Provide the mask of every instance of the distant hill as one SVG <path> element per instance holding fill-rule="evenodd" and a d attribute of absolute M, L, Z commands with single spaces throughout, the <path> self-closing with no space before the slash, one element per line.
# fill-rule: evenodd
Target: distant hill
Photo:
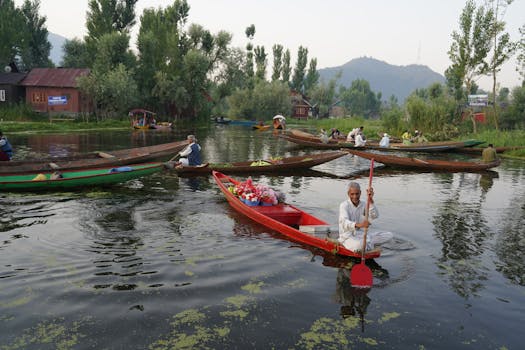
<path fill-rule="evenodd" d="M 52 46 L 50 53 L 50 58 L 53 63 L 57 66 L 59 66 L 62 60 L 63 56 L 63 51 L 62 47 L 66 40 L 68 40 L 68 39 L 64 37 L 54 33 L 48 32 L 48 40 Z"/>
<path fill-rule="evenodd" d="M 442 84 L 445 80 L 444 76 L 431 70 L 428 66 L 414 64 L 405 66 L 396 66 L 373 58 L 363 57 L 351 60 L 341 66 L 319 69 L 320 78 L 326 82 L 335 77 L 338 72 L 342 71 L 341 77 L 337 83 L 347 87 L 351 86 L 352 81 L 358 79 L 363 79 L 369 81 L 372 92 L 382 92 L 382 98 L 385 102 L 393 95 L 397 97 L 399 103 L 403 103 L 406 97 L 412 93 L 416 88 L 426 88 L 433 83 L 438 82 Z"/>

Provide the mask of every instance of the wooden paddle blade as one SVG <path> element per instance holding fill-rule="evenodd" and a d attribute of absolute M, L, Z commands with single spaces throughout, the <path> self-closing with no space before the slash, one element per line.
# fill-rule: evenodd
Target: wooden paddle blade
<path fill-rule="evenodd" d="M 361 288 L 371 288 L 373 284 L 373 277 L 371 269 L 363 262 L 362 263 L 354 265 L 351 271 L 350 280 L 352 287 Z"/>

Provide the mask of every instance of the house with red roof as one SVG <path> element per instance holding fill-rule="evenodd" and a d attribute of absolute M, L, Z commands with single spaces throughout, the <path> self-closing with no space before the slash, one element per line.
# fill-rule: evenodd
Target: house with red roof
<path fill-rule="evenodd" d="M 33 68 L 21 83 L 25 88 L 26 103 L 32 106 L 33 110 L 51 115 L 77 115 L 85 113 L 91 113 L 94 108 L 90 99 L 79 91 L 77 78 L 88 75 L 91 71 L 86 68 Z"/>

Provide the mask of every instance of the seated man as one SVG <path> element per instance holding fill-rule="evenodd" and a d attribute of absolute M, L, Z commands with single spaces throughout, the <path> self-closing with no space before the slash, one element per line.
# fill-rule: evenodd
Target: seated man
<path fill-rule="evenodd" d="M 188 166 L 197 166 L 202 164 L 200 152 L 202 150 L 200 145 L 196 143 L 196 139 L 194 135 L 188 135 L 187 138 L 188 142 L 188 146 L 180 152 L 179 151 L 180 160 L 177 165 Z"/>
<path fill-rule="evenodd" d="M 360 185 L 356 182 L 351 181 L 348 185 L 348 199 L 341 203 L 339 207 L 339 241 L 346 248 L 353 251 L 360 251 L 362 248 L 364 231 L 360 229 L 368 228 L 371 224 L 370 221 L 374 219 L 378 218 L 379 214 L 377 208 L 374 203 L 373 196 L 374 195 L 373 188 L 367 189 L 368 197 L 370 203 L 368 220 L 365 220 L 366 216 L 366 202 L 360 200 L 361 192 Z M 371 250 L 376 245 L 384 243 L 391 239 L 394 235 L 390 232 L 368 232 L 367 237 L 366 250 Z"/>

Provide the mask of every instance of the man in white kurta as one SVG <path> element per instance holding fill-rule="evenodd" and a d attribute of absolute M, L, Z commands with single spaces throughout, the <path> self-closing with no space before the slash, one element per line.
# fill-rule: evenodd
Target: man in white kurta
<path fill-rule="evenodd" d="M 343 244 L 347 249 L 354 251 L 358 251 L 362 250 L 364 228 L 370 226 L 371 221 L 379 217 L 379 212 L 373 201 L 373 187 L 367 190 L 368 196 L 370 203 L 368 220 L 365 220 L 366 214 L 366 202 L 360 200 L 361 192 L 360 185 L 356 182 L 350 182 L 348 185 L 348 199 L 341 203 L 339 209 L 339 242 Z M 369 231 L 367 234 L 367 245 L 366 250 L 373 249 L 375 245 L 383 243 L 391 239 L 393 235 L 389 232 L 373 232 Z"/>

